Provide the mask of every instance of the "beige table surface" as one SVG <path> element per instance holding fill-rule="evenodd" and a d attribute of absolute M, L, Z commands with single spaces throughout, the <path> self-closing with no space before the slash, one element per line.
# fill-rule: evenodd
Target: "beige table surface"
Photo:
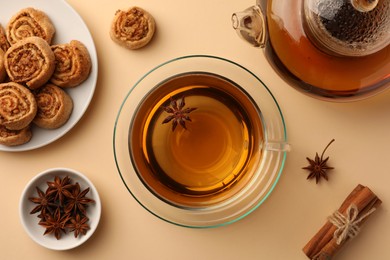
<path fill-rule="evenodd" d="M 390 151 L 390 91 L 364 101 L 342 104 L 319 101 L 301 94 L 279 78 L 266 62 L 261 50 L 252 48 L 237 37 L 231 26 L 230 18 L 232 13 L 253 4 L 255 0 L 204 0 L 190 1 L 168 0 L 132 1 L 118 0 L 67 0 L 85 21 L 95 41 L 99 62 L 99 75 L 96 91 L 91 104 L 84 117 L 66 136 L 51 144 L 36 150 L 17 153 L 0 152 L 0 259 L 178 259 L 232 259 L 300 260 L 306 258 L 301 249 L 358 183 L 369 186 L 383 201 L 381 208 L 367 221 L 360 235 L 343 248 L 337 259 L 354 260 L 390 260 L 390 218 L 389 214 L 390 196 Z M 174 226 L 151 215 L 132 198 L 121 181 L 115 165 L 112 145 L 113 127 L 120 104 L 132 85 L 145 73 L 155 66 L 169 59 L 188 54 L 207 54 L 225 57 L 246 66 L 265 82 L 276 97 L 285 116 L 289 141 L 294 149 L 288 154 L 284 172 L 275 190 L 266 202 L 249 216 L 234 224 L 216 229 L 191 229 Z M 31 240 L 20 223 L 18 209 L 21 192 L 29 180 L 41 171 L 53 167 L 68 167 L 82 172 L 97 186 L 102 202 L 102 216 L 97 230 L 87 242 L 78 248 L 67 251 L 53 251 L 42 247 Z M 108 33 L 115 11 L 133 5 L 142 6 L 152 13 L 157 23 L 157 30 L 154 40 L 146 47 L 136 51 L 129 51 L 112 42 Z M 333 138 L 337 139 L 327 152 L 330 157 L 329 165 L 336 167 L 329 175 L 330 180 L 316 185 L 314 181 L 306 181 L 307 172 L 300 168 L 307 165 L 306 156 L 314 157 Z"/>

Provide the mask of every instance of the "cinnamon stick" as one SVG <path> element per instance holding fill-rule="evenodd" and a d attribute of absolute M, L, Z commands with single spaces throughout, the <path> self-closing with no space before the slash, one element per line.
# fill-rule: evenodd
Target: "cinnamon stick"
<path fill-rule="evenodd" d="M 348 237 L 340 244 L 337 243 L 337 240 L 334 236 L 334 234 L 338 227 L 337 227 L 328 220 L 322 227 L 305 246 L 302 251 L 311 259 L 315 259 L 320 260 L 324 259 L 328 260 L 332 258 L 349 239 Z M 381 203 L 380 199 L 372 192 L 369 188 L 359 184 L 347 197 L 343 202 L 337 211 L 345 216 L 347 212 L 351 205 L 355 205 L 358 212 L 357 219 L 360 218 L 368 213 L 374 208 L 376 209 Z M 367 220 L 368 216 L 365 217 L 357 224 L 359 227 Z"/>

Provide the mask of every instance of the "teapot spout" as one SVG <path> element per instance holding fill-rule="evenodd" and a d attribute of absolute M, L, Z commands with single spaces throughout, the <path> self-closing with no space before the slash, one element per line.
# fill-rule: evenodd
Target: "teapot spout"
<path fill-rule="evenodd" d="M 255 47 L 261 47 L 261 48 L 265 47 L 267 38 L 267 31 L 266 26 L 265 15 L 260 7 L 256 5 L 248 8 L 241 12 L 234 13 L 232 16 L 232 25 L 235 30 L 240 37 Z"/>

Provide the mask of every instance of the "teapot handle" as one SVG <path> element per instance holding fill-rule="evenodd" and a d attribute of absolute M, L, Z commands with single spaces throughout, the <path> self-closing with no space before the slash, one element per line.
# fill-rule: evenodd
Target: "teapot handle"
<path fill-rule="evenodd" d="M 259 47 L 264 48 L 266 44 L 267 38 L 266 18 L 265 14 L 262 9 L 259 5 L 255 5 L 244 10 L 245 11 L 233 13 L 232 18 L 232 25 L 235 30 L 240 37 L 255 47 Z"/>

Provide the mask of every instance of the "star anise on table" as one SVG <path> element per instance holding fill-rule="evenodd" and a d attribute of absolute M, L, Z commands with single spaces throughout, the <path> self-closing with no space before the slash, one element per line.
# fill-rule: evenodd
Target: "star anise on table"
<path fill-rule="evenodd" d="M 81 217 L 78 213 L 75 218 L 70 219 L 70 223 L 65 226 L 70 229 L 70 232 L 74 232 L 74 236 L 77 238 L 80 234 L 85 235 L 86 233 L 90 228 L 88 224 L 86 223 L 90 220 L 85 216 Z"/>
<path fill-rule="evenodd" d="M 63 191 L 64 195 L 68 198 L 67 203 L 65 207 L 65 212 L 70 214 L 73 210 L 74 215 L 78 211 L 79 211 L 84 215 L 86 215 L 86 208 L 89 203 L 93 203 L 95 201 L 91 199 L 86 197 L 86 195 L 89 191 L 90 189 L 89 187 L 84 190 L 80 192 L 80 187 L 79 183 L 76 183 L 72 191 L 66 190 Z"/>
<path fill-rule="evenodd" d="M 172 121 L 172 130 L 173 132 L 176 128 L 179 123 L 184 129 L 188 129 L 186 127 L 186 121 L 191 121 L 191 119 L 188 114 L 197 109 L 198 108 L 184 108 L 185 106 L 185 98 L 183 95 L 181 98 L 177 100 L 171 97 L 169 106 L 167 106 L 163 107 L 164 111 L 172 115 L 167 116 L 163 121 L 162 124 L 164 124 L 168 123 Z"/>
<path fill-rule="evenodd" d="M 326 146 L 321 155 L 321 157 L 320 158 L 317 152 L 314 160 L 313 160 L 307 157 L 308 163 L 309 161 L 309 166 L 301 168 L 311 171 L 307 178 L 308 179 L 314 178 L 316 179 L 316 183 L 318 183 L 321 177 L 328 181 L 327 170 L 334 169 L 334 167 L 331 167 L 327 165 L 327 164 L 329 157 L 323 159 L 324 154 L 327 149 L 335 140 L 336 139 L 332 139 L 328 145 Z"/>
<path fill-rule="evenodd" d="M 46 228 L 44 235 L 49 234 L 54 234 L 58 241 L 61 237 L 62 233 L 66 233 L 65 226 L 68 221 L 71 217 L 67 214 L 63 215 L 64 214 L 61 214 L 60 208 L 57 208 L 53 215 L 49 214 L 46 214 L 44 218 L 38 224 Z"/>

